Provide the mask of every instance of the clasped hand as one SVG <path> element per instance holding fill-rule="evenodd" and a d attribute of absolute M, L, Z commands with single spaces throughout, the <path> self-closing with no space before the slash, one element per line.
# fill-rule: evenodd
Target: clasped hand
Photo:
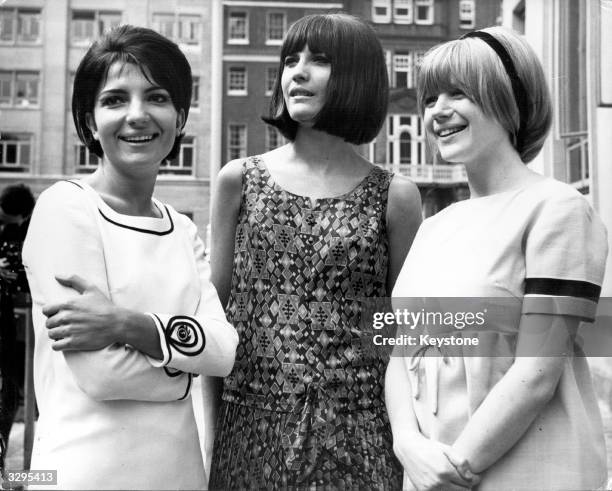
<path fill-rule="evenodd" d="M 45 305 L 41 312 L 47 317 L 46 324 L 49 338 L 53 340 L 52 349 L 56 351 L 77 350 L 99 350 L 118 341 L 117 336 L 121 322 L 121 309 L 117 308 L 97 287 L 76 275 L 68 277 L 56 276 L 56 280 L 63 286 L 73 289 L 79 294 L 66 301 Z"/>
<path fill-rule="evenodd" d="M 419 491 L 456 491 L 470 489 L 480 483 L 480 477 L 471 471 L 467 460 L 457 455 L 450 446 L 413 433 L 394 442 L 394 451 L 413 485 Z"/>

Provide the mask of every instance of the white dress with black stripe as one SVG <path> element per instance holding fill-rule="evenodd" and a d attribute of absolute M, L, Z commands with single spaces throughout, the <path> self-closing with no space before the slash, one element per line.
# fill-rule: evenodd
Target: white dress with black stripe
<path fill-rule="evenodd" d="M 81 181 L 64 181 L 51 186 L 38 199 L 23 250 L 23 258 L 32 292 L 35 339 L 34 369 L 35 387 L 40 416 L 37 424 L 31 469 L 57 470 L 59 489 L 202 489 L 206 484 L 190 393 L 193 374 L 226 375 L 233 365 L 237 334 L 226 319 L 215 290 L 209 280 L 209 269 L 204 257 L 204 246 L 192 221 L 154 199 L 162 218 L 156 218 L 121 215 L 106 205 L 93 189 Z M 94 284 L 117 305 L 150 314 L 155 320 L 164 354 L 164 360 L 153 360 L 128 346 L 115 344 L 98 351 L 77 351 L 55 352 L 47 335 L 42 306 L 75 296 L 75 292 L 59 285 L 54 278 L 58 274 L 67 275 L 76 274 Z"/>
<path fill-rule="evenodd" d="M 587 321 L 593 320 L 602 282 L 608 245 L 605 227 L 583 196 L 570 186 L 551 179 L 543 179 L 522 188 L 456 203 L 423 222 L 393 290 L 395 308 L 402 304 L 402 297 L 459 297 L 500 298 L 508 300 L 497 319 L 497 325 L 488 325 L 483 337 L 489 349 L 487 357 L 427 356 L 410 348 L 395 348 L 394 355 L 404 356 L 413 395 L 413 406 L 422 434 L 451 445 L 489 391 L 512 365 L 521 313 L 537 313 L 575 316 Z M 606 461 L 602 424 L 585 357 L 568 358 L 555 395 L 516 445 L 503 457 L 483 473 L 479 490 L 524 489 L 596 489 L 606 482 Z"/>

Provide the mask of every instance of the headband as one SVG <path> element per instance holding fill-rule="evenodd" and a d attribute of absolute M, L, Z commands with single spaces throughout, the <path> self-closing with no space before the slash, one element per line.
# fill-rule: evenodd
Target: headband
<path fill-rule="evenodd" d="M 471 37 L 479 38 L 489 45 L 496 53 L 500 59 L 511 82 L 515 101 L 519 111 L 519 116 L 520 122 L 518 131 L 516 135 L 516 147 L 520 153 L 524 139 L 524 135 L 526 124 L 526 118 L 528 106 L 528 102 L 527 93 L 523 84 L 519 77 L 511 57 L 509 53 L 503 45 L 493 36 L 487 32 L 479 31 L 472 31 L 462 36 L 460 39 Z"/>

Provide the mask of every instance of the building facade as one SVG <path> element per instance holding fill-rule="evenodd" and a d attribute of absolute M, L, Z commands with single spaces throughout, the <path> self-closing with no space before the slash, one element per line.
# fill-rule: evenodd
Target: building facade
<path fill-rule="evenodd" d="M 537 0 L 504 0 L 503 11 L 503 24 L 523 33 L 542 61 L 552 95 L 554 116 L 552 130 L 541 153 L 531 165 L 535 170 L 570 184 L 584 194 L 602 218 L 610 235 L 612 231 L 612 166 L 609 159 L 612 154 L 612 16 L 612 0 L 551 0 L 544 2 Z M 612 296 L 612 255 L 609 255 L 601 296 Z"/>
<path fill-rule="evenodd" d="M 153 28 L 179 44 L 192 66 L 194 78 L 192 103 L 180 155 L 176 159 L 163 163 L 155 195 L 191 217 L 202 228 L 208 223 L 210 195 L 209 181 L 210 175 L 210 98 L 201 96 L 210 92 L 210 3 L 196 0 L 108 0 L 101 2 L 94 0 L 6 0 L 0 8 L 0 187 L 20 181 L 28 184 L 36 194 L 57 180 L 82 177 L 96 168 L 100 160 L 80 143 L 72 120 L 71 107 L 72 81 L 78 64 L 92 41 L 102 33 L 119 24 L 129 24 Z"/>

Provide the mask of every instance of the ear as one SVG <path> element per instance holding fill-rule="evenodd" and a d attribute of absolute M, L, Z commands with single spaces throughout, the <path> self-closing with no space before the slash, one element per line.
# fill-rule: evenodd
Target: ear
<path fill-rule="evenodd" d="M 98 140 L 97 128 L 95 122 L 95 120 L 92 113 L 88 112 L 86 115 L 86 123 L 88 128 L 92 134 L 93 138 L 96 140 Z"/>
<path fill-rule="evenodd" d="M 177 114 L 177 116 L 176 125 L 177 131 L 180 135 L 180 133 L 184 127 L 186 121 L 185 120 L 185 113 L 183 109 L 181 108 Z"/>

